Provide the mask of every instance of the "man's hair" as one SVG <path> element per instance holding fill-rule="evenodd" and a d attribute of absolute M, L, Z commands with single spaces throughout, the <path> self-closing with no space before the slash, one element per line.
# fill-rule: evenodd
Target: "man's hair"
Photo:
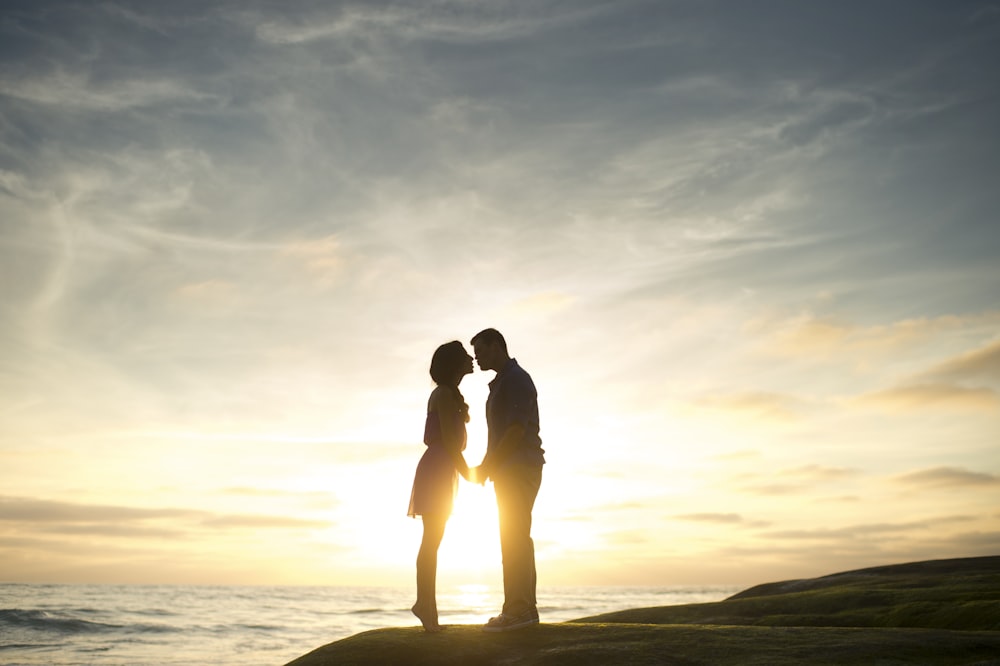
<path fill-rule="evenodd" d="M 470 341 L 473 346 L 480 343 L 485 344 L 491 344 L 498 343 L 503 351 L 505 355 L 509 355 L 507 349 L 506 341 L 501 333 L 497 330 L 493 328 L 487 328 L 476 334 Z"/>

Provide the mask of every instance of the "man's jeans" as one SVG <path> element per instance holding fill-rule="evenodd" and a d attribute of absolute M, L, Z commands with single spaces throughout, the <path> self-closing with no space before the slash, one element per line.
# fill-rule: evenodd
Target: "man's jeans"
<path fill-rule="evenodd" d="M 533 542 L 530 535 L 532 518 L 531 513 L 541 483 L 542 467 L 516 464 L 509 464 L 493 475 L 494 486 L 498 507 L 505 601 L 501 612 L 505 615 L 517 616 L 529 610 L 535 611 L 537 607 L 536 596 L 536 575 Z"/>

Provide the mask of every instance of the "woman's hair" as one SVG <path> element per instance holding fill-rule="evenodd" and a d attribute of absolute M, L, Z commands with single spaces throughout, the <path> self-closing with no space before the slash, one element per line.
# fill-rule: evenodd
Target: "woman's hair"
<path fill-rule="evenodd" d="M 463 367 L 469 357 L 460 341 L 452 341 L 438 347 L 433 354 L 430 369 L 430 376 L 438 386 L 447 387 L 452 391 L 460 407 L 460 411 L 467 423 L 469 420 L 469 407 L 458 388 L 457 381 L 461 379 Z"/>

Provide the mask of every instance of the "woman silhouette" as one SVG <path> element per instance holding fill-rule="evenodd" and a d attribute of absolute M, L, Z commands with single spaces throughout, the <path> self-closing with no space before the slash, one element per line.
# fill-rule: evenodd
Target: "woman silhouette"
<path fill-rule="evenodd" d="M 438 551 L 457 490 L 459 473 L 468 480 L 469 468 L 462 454 L 466 444 L 466 424 L 469 420 L 469 408 L 457 386 L 465 376 L 473 371 L 472 358 L 458 340 L 439 346 L 432 357 L 430 369 L 431 378 L 437 385 L 431 394 L 428 403 L 424 435 L 424 442 L 427 448 L 417 466 L 408 512 L 409 516 L 423 516 L 423 537 L 416 561 L 417 579 L 417 600 L 411 610 L 420 620 L 425 630 L 429 632 L 440 631 L 436 601 L 436 576 Z"/>

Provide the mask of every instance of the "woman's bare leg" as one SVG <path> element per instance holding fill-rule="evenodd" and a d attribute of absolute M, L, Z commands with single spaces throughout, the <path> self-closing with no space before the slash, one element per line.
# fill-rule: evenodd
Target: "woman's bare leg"
<path fill-rule="evenodd" d="M 443 537 L 447 516 L 441 516 L 423 515 L 423 537 L 416 561 L 417 579 L 417 603 L 412 607 L 412 611 L 420 620 L 426 631 L 440 631 L 436 602 L 436 575 L 438 550 Z"/>

